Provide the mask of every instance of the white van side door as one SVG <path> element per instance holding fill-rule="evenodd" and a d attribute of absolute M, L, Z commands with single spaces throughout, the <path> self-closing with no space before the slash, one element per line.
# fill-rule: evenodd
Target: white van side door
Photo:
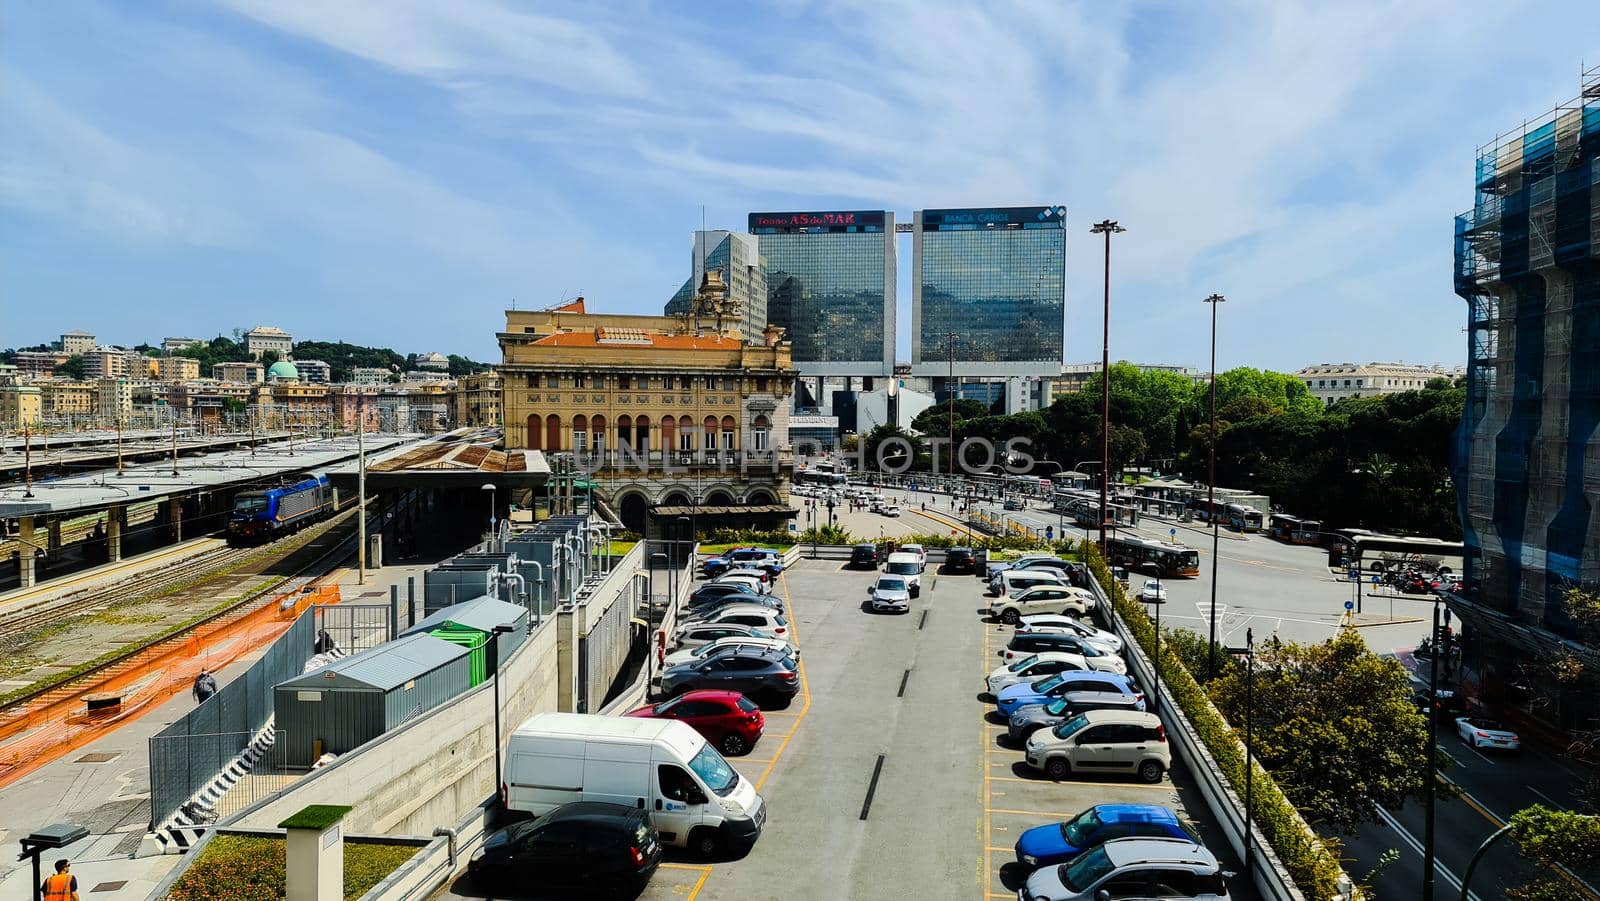
<path fill-rule="evenodd" d="M 659 759 L 653 764 L 654 800 L 651 815 L 655 826 L 663 842 L 679 845 L 686 845 L 691 830 L 704 821 L 706 806 L 710 800 L 686 768 L 678 763 Z"/>

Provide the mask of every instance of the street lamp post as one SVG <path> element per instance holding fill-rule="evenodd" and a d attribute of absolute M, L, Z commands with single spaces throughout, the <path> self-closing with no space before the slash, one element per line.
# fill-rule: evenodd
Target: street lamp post
<path fill-rule="evenodd" d="M 496 532 L 495 499 L 496 486 L 492 483 L 485 483 L 480 486 L 480 490 L 487 494 L 489 502 L 489 515 L 488 519 L 489 529 L 489 550 L 493 551 L 493 540 Z"/>
<path fill-rule="evenodd" d="M 1209 438 L 1208 517 L 1211 522 L 1213 534 L 1212 576 L 1210 590 L 1211 601 L 1208 616 L 1208 678 L 1214 679 L 1216 675 L 1216 604 L 1219 550 L 1219 520 L 1215 506 L 1214 495 L 1216 475 L 1216 318 L 1218 305 L 1226 300 L 1222 295 L 1213 293 L 1203 301 L 1211 306 L 1210 416 Z"/>
<path fill-rule="evenodd" d="M 1246 752 L 1245 767 L 1244 827 L 1244 874 L 1247 882 L 1251 879 L 1252 867 L 1253 754 L 1252 735 L 1253 687 L 1255 675 L 1253 629 L 1247 628 L 1247 642 L 1244 648 L 1228 648 L 1230 654 L 1245 654 L 1247 662 L 1245 716 L 1245 748 Z"/>
<path fill-rule="evenodd" d="M 1431 641 L 1433 647 L 1430 664 L 1427 746 L 1425 752 L 1426 769 L 1424 791 L 1425 824 L 1424 828 L 1423 875 L 1423 899 L 1435 898 L 1435 799 L 1437 736 L 1437 722 L 1439 714 L 1439 659 L 1443 651 L 1440 640 L 1441 630 L 1441 596 L 1436 595 L 1433 610 Z"/>
<path fill-rule="evenodd" d="M 1111 234 L 1127 231 L 1114 220 L 1107 219 L 1093 225 L 1091 233 L 1105 235 L 1104 268 L 1103 348 L 1102 369 L 1102 457 L 1103 462 L 1099 506 L 1100 542 L 1102 557 L 1107 555 L 1106 525 L 1108 512 L 1109 446 L 1109 290 Z"/>
<path fill-rule="evenodd" d="M 495 791 L 502 805 L 506 802 L 505 796 L 500 754 L 501 732 L 499 683 L 499 636 L 512 632 L 515 628 L 509 624 L 500 624 L 493 627 L 491 635 L 485 637 L 489 647 L 490 665 L 493 670 L 493 693 L 494 715 L 493 754 L 495 762 Z"/>

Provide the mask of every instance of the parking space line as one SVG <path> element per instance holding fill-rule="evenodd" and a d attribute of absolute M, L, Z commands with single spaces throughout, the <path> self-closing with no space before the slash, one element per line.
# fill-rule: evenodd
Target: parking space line
<path fill-rule="evenodd" d="M 767 765 L 755 785 L 756 791 L 760 791 L 783 755 L 790 741 L 807 714 L 811 705 L 811 698 L 808 681 L 806 677 L 804 660 L 801 660 L 797 665 L 803 699 L 803 703 L 792 727 L 784 736 L 776 750 L 772 759 Z M 783 592 L 785 609 L 788 614 L 792 633 L 796 620 L 792 608 L 792 600 L 787 583 L 787 574 L 780 576 L 780 582 Z M 796 634 L 795 645 L 800 644 Z"/>
<path fill-rule="evenodd" d="M 1034 817 L 1040 817 L 1053 818 L 1057 820 L 1068 820 L 1077 814 L 1045 811 L 1011 809 L 1007 808 L 986 808 L 987 812 Z"/>

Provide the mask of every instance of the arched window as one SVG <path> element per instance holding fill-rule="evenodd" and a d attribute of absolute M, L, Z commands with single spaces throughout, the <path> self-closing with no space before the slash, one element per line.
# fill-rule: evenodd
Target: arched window
<path fill-rule="evenodd" d="M 704 418 L 703 429 L 703 446 L 705 450 L 712 451 L 716 450 L 717 419 L 713 416 L 708 416 Z"/>
<path fill-rule="evenodd" d="M 530 450 L 542 450 L 543 440 L 543 418 L 537 414 L 532 414 L 527 417 L 526 426 L 525 447 Z"/>
<path fill-rule="evenodd" d="M 752 425 L 752 434 L 755 451 L 769 451 L 770 437 L 770 423 L 766 415 L 758 415 Z"/>
<path fill-rule="evenodd" d="M 642 456 L 647 456 L 650 448 L 649 446 L 650 420 L 648 416 L 641 415 L 635 421 L 635 449 Z"/>
<path fill-rule="evenodd" d="M 581 454 L 586 453 L 589 446 L 588 423 L 587 416 L 579 414 L 572 419 L 572 450 L 576 453 Z"/>
<path fill-rule="evenodd" d="M 677 439 L 677 419 L 672 416 L 665 416 L 662 421 L 660 429 L 661 433 L 660 447 L 663 453 L 669 453 L 675 450 Z"/>
<path fill-rule="evenodd" d="M 617 419 L 616 434 L 616 448 L 632 448 L 632 441 L 633 421 L 630 415 L 622 415 Z"/>
<path fill-rule="evenodd" d="M 724 416 L 721 421 L 722 441 L 722 449 L 725 451 L 733 451 L 736 447 L 736 423 L 732 416 Z"/>
<path fill-rule="evenodd" d="M 605 416 L 597 414 L 592 419 L 590 423 L 590 430 L 592 434 L 592 445 L 595 452 L 603 454 L 608 444 L 606 436 L 607 421 Z"/>
<path fill-rule="evenodd" d="M 544 451 L 559 452 L 562 448 L 561 435 L 562 429 L 561 418 L 555 414 L 549 414 L 546 419 L 546 433 L 544 445 Z"/>

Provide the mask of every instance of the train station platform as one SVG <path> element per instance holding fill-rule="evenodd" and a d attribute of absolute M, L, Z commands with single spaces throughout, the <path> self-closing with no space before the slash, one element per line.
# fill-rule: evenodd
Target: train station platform
<path fill-rule="evenodd" d="M 0 519 L 16 520 L 17 526 L 12 540 L 17 569 L 16 588 L 28 588 L 40 581 L 39 563 L 53 574 L 65 574 L 71 567 L 57 565 L 64 552 L 64 524 L 71 520 L 80 532 L 91 522 L 103 531 L 107 562 L 115 563 L 123 558 L 130 506 L 156 507 L 151 531 L 163 533 L 161 544 L 182 542 L 187 521 L 190 534 L 217 531 L 224 525 L 233 493 L 310 473 L 323 473 L 340 464 L 355 461 L 358 453 L 354 435 L 336 438 L 286 442 L 124 466 L 123 471 L 106 470 L 55 479 L 10 484 L 0 490 Z M 425 442 L 424 436 L 412 434 L 369 434 L 365 440 L 368 457 Z"/>
<path fill-rule="evenodd" d="M 244 447 L 265 445 L 283 440 L 288 434 L 281 431 L 216 435 L 195 434 L 189 429 L 179 429 L 177 433 L 146 430 L 122 432 L 120 436 L 114 431 L 95 431 L 58 434 L 37 434 L 0 440 L 0 481 L 21 480 L 29 470 L 35 480 L 101 467 L 114 467 L 120 458 L 125 464 L 159 459 L 171 455 L 175 438 L 179 458 Z"/>

